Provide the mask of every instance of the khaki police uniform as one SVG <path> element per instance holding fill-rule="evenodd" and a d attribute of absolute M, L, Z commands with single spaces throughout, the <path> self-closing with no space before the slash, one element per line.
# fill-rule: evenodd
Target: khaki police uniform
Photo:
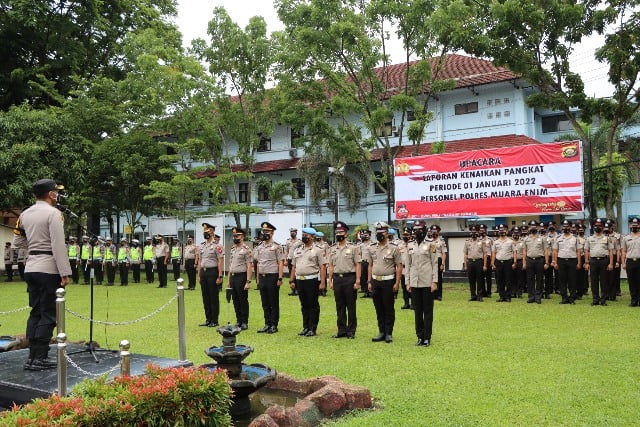
<path fill-rule="evenodd" d="M 402 294 L 404 305 L 400 308 L 405 309 L 409 309 L 411 306 L 411 296 L 410 292 L 406 289 L 406 276 L 407 254 L 407 248 L 410 241 L 398 240 L 397 244 L 401 252 L 402 262 L 403 268 L 400 286 Z"/>
<path fill-rule="evenodd" d="M 185 270 L 187 274 L 188 278 L 188 290 L 195 290 L 196 284 L 196 259 L 197 247 L 194 243 L 186 245 L 184 250 Z"/>
<path fill-rule="evenodd" d="M 581 267 L 576 273 L 576 285 L 577 299 L 582 299 L 582 296 L 587 295 L 589 287 L 588 281 L 589 275 L 587 270 L 585 267 L 585 250 L 586 238 L 578 234 L 576 237 L 577 238 L 578 256 L 578 263 Z"/>
<path fill-rule="evenodd" d="M 170 258 L 172 266 L 173 274 L 174 281 L 177 281 L 180 277 L 180 271 L 182 260 L 182 254 L 181 256 L 182 249 L 182 245 L 179 243 L 172 243 L 170 246 Z"/>
<path fill-rule="evenodd" d="M 523 261 L 527 275 L 528 302 L 531 303 L 535 302 L 540 303 L 542 298 L 544 282 L 543 280 L 545 268 L 548 268 L 548 258 L 549 256 L 547 243 L 547 239 L 537 233 L 530 233 L 524 240 L 524 257 Z"/>
<path fill-rule="evenodd" d="M 496 273 L 497 290 L 500 297 L 499 302 L 510 302 L 512 297 L 516 292 L 516 287 L 513 278 L 513 270 L 516 264 L 514 250 L 514 243 L 511 238 L 504 236 L 494 240 L 492 250 L 492 267 Z"/>
<path fill-rule="evenodd" d="M 142 261 L 142 250 L 138 242 L 136 241 L 132 243 L 129 249 L 129 254 L 133 276 L 133 283 L 140 283 L 140 269 Z"/>
<path fill-rule="evenodd" d="M 238 245 L 234 244 L 230 250 L 229 279 L 229 286 L 236 316 L 237 326 L 246 329 L 249 321 L 249 310 L 248 291 L 251 279 L 248 274 L 253 268 L 253 250 L 246 244 L 242 242 Z"/>
<path fill-rule="evenodd" d="M 635 307 L 640 306 L 640 233 L 631 233 L 621 238 L 621 245 L 623 268 L 626 268 L 631 300 L 631 306 Z"/>
<path fill-rule="evenodd" d="M 359 247 L 346 241 L 336 243 L 329 248 L 329 280 L 331 280 L 336 305 L 337 321 L 337 337 L 342 336 L 347 336 L 351 338 L 355 335 L 357 326 L 356 299 L 357 290 L 360 285 L 361 263 L 362 258 Z"/>
<path fill-rule="evenodd" d="M 578 258 L 579 250 L 577 237 L 570 234 L 561 234 L 553 242 L 553 251 L 554 267 L 557 271 L 560 292 L 562 299 L 561 303 L 573 303 L 578 297 L 576 286 L 576 276 L 578 264 Z"/>
<path fill-rule="evenodd" d="M 264 332 L 270 332 L 265 329 L 277 330 L 279 319 L 279 289 L 282 283 L 284 253 L 281 245 L 271 240 L 269 240 L 254 248 L 254 258 L 257 262 L 256 267 L 256 277 L 259 285 L 262 305 L 266 329 L 262 328 Z"/>
<path fill-rule="evenodd" d="M 606 305 L 606 301 L 610 295 L 611 291 L 607 271 L 613 268 L 613 257 L 614 243 L 609 237 L 602 234 L 594 234 L 587 238 L 585 244 L 585 252 L 589 267 L 591 276 L 592 305 Z"/>
<path fill-rule="evenodd" d="M 552 255 L 553 247 L 555 240 L 560 236 L 555 232 L 549 232 L 545 237 L 547 241 L 547 246 L 549 253 L 549 268 L 544 272 L 545 278 L 545 298 L 548 298 L 556 292 L 559 291 L 559 279 L 558 272 L 555 268 L 555 265 L 550 265 L 553 260 Z"/>
<path fill-rule="evenodd" d="M 486 235 L 479 238 L 485 246 L 485 252 L 487 255 L 486 270 L 483 270 L 483 282 L 482 280 L 483 288 L 483 296 L 487 297 L 491 297 L 492 293 L 492 289 L 493 269 L 491 264 L 490 259 L 493 249 L 494 239 Z"/>
<path fill-rule="evenodd" d="M 444 238 L 439 235 L 437 239 L 435 239 L 437 253 L 438 255 L 438 287 L 434 294 L 435 299 L 442 300 L 443 284 L 443 275 L 448 254 L 448 249 L 447 244 Z"/>
<path fill-rule="evenodd" d="M 204 241 L 199 248 L 198 269 L 203 305 L 206 321 L 204 325 L 209 326 L 218 326 L 220 308 L 219 295 L 222 284 L 218 285 L 217 280 L 222 278 L 224 250 L 222 246 L 211 239 L 211 241 Z"/>
<path fill-rule="evenodd" d="M 9 242 L 4 249 L 4 258 L 5 272 L 7 277 L 6 280 L 7 282 L 12 281 L 13 275 L 13 256 L 14 250 Z"/>
<path fill-rule="evenodd" d="M 434 294 L 433 283 L 437 286 L 438 276 L 438 242 L 425 240 L 422 242 L 410 242 L 407 249 L 406 271 L 405 273 L 406 285 L 411 291 L 414 308 L 415 329 L 418 340 L 430 342 L 432 333 Z"/>
<path fill-rule="evenodd" d="M 162 241 L 154 246 L 153 252 L 158 275 L 159 283 L 159 288 L 167 288 L 167 265 L 169 258 L 169 246 L 166 242 Z"/>
<path fill-rule="evenodd" d="M 70 264 L 72 271 L 72 283 L 77 284 L 79 280 L 80 251 L 80 246 L 74 242 L 70 242 L 67 247 L 68 256 Z"/>
<path fill-rule="evenodd" d="M 27 250 L 24 248 L 18 248 L 17 253 L 17 260 L 18 272 L 21 279 L 22 280 L 24 280 L 24 272 L 27 255 Z"/>
<path fill-rule="evenodd" d="M 516 266 L 513 272 L 513 279 L 516 290 L 515 297 L 520 298 L 525 291 L 526 293 L 526 273 L 523 268 L 524 243 L 521 237 L 516 238 L 512 236 L 512 240 L 514 241 L 514 252 L 516 259 Z"/>
<path fill-rule="evenodd" d="M 465 241 L 463 249 L 464 263 L 464 267 L 466 268 L 470 288 L 471 300 L 483 301 L 484 293 L 484 277 L 483 272 L 487 264 L 486 259 L 487 255 L 486 251 L 487 247 L 484 241 L 479 238 L 470 238 Z"/>
<path fill-rule="evenodd" d="M 378 328 L 380 334 L 390 338 L 392 336 L 395 322 L 394 295 L 394 286 L 400 283 L 398 271 L 401 273 L 402 263 L 402 258 L 400 250 L 394 243 L 388 242 L 384 245 L 376 242 L 367 247 L 367 260 L 369 264 L 370 290 L 374 294 L 372 295 L 377 318 Z"/>
<path fill-rule="evenodd" d="M 312 243 L 310 246 L 305 245 L 295 248 L 292 255 L 292 273 L 295 279 L 295 284 L 301 304 L 303 330 L 310 332 L 316 333 L 320 315 L 320 307 L 318 299 L 320 292 L 320 286 L 324 288 L 326 276 L 326 262 L 324 245 Z"/>
<path fill-rule="evenodd" d="M 368 256 L 367 252 L 369 247 L 371 243 L 369 239 L 361 241 L 357 244 L 361 255 L 361 266 L 360 287 L 363 294 L 360 298 L 369 298 L 371 297 L 370 293 L 368 289 Z"/>
<path fill-rule="evenodd" d="M 609 299 L 615 301 L 617 296 L 621 296 L 620 277 L 621 279 L 621 243 L 622 235 L 616 231 L 615 231 L 609 235 L 614 244 L 613 257 L 613 269 L 609 273 L 609 282 L 611 287 L 611 291 Z M 613 227 L 613 223 L 611 226 Z"/>

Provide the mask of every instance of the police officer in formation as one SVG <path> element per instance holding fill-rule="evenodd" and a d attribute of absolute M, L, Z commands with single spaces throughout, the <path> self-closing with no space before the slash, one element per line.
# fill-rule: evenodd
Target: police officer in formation
<path fill-rule="evenodd" d="M 6 242 L 4 250 L 4 262 L 6 278 L 6 282 L 12 281 L 13 277 L 13 260 L 14 256 L 13 255 L 14 251 L 11 245 L 11 242 Z"/>
<path fill-rule="evenodd" d="M 571 234 L 571 224 L 568 220 L 564 220 L 561 225 L 563 234 L 556 237 L 553 242 L 552 251 L 552 266 L 557 272 L 560 294 L 562 299 L 560 304 L 574 304 L 577 297 L 576 281 L 577 271 L 581 269 L 582 265 L 578 261 L 580 252 L 577 237 Z"/>
<path fill-rule="evenodd" d="M 200 282 L 203 304 L 206 320 L 198 326 L 214 327 L 218 326 L 220 308 L 219 295 L 222 286 L 224 267 L 224 250 L 222 246 L 214 241 L 215 226 L 208 223 L 202 223 L 204 241 L 199 249 L 198 258 L 198 275 Z"/>
<path fill-rule="evenodd" d="M 357 323 L 356 305 L 357 297 L 357 291 L 360 287 L 361 271 L 361 262 L 362 258 L 359 247 L 347 241 L 347 233 L 349 228 L 343 221 L 337 221 L 334 226 L 335 239 L 336 243 L 330 247 L 328 261 L 328 279 L 335 298 L 337 319 L 337 332 L 332 338 L 341 338 L 345 337 L 351 339 L 355 338 Z"/>
<path fill-rule="evenodd" d="M 435 300 L 442 301 L 443 283 L 443 275 L 445 268 L 448 252 L 447 244 L 443 237 L 440 234 L 441 228 L 438 224 L 433 224 L 430 229 L 432 233 L 432 237 L 436 245 L 437 252 L 438 256 L 438 286 L 435 292 L 434 297 Z"/>
<path fill-rule="evenodd" d="M 106 273 L 107 279 L 107 286 L 113 286 L 115 282 L 116 263 L 117 249 L 113 242 L 112 237 L 106 237 L 106 242 L 104 248 L 104 255 L 103 259 L 104 265 L 104 269 Z"/>
<path fill-rule="evenodd" d="M 91 265 L 92 251 L 93 249 L 88 236 L 84 235 L 82 237 L 82 245 L 80 251 L 80 264 L 83 276 L 83 284 L 88 285 L 90 281 L 91 269 Z"/>
<path fill-rule="evenodd" d="M 610 293 L 607 300 L 616 301 L 616 297 L 621 295 L 620 279 L 621 273 L 621 235 L 615 230 L 615 221 L 612 219 L 607 219 L 603 231 L 605 235 L 609 236 L 614 246 L 613 251 L 613 269 L 608 274 L 608 278 L 610 289 Z"/>
<path fill-rule="evenodd" d="M 394 293 L 398 291 L 402 275 L 402 259 L 400 251 L 397 245 L 389 241 L 389 225 L 383 222 L 375 222 L 376 241 L 367 248 L 367 259 L 369 264 L 368 273 L 368 284 L 369 290 L 372 294 L 377 319 L 379 334 L 372 338 L 372 342 L 381 342 L 392 343 L 392 336 L 395 322 Z"/>
<path fill-rule="evenodd" d="M 288 270 L 289 277 L 291 278 L 292 262 L 292 254 L 294 249 L 303 244 L 301 240 L 297 238 L 297 228 L 293 227 L 290 230 L 290 237 L 286 239 L 284 250 L 286 266 Z M 297 296 L 298 294 L 296 289 L 294 285 L 291 291 L 288 295 L 291 296 Z"/>
<path fill-rule="evenodd" d="M 487 247 L 480 238 L 479 233 L 479 229 L 477 225 L 470 226 L 470 233 L 471 237 L 465 241 L 463 249 L 463 268 L 467 273 L 471 296 L 469 301 L 483 301 L 484 293 L 484 273 L 487 268 Z"/>
<path fill-rule="evenodd" d="M 408 246 L 406 262 L 406 288 L 411 293 L 414 307 L 415 329 L 418 340 L 415 345 L 429 347 L 431 342 L 433 317 L 433 309 L 435 293 L 438 287 L 438 262 L 437 241 L 426 239 L 426 225 L 421 221 L 416 221 L 413 226 L 415 238 Z"/>
<path fill-rule="evenodd" d="M 550 263 L 548 268 L 545 272 L 545 286 L 544 299 L 550 299 L 553 294 L 559 291 L 559 282 L 558 271 L 555 267 L 555 265 L 551 265 L 552 260 L 552 251 L 555 241 L 558 236 L 556 232 L 556 225 L 555 221 L 550 221 L 542 225 L 541 231 L 546 234 L 547 246 L 549 250 Z"/>
<path fill-rule="evenodd" d="M 145 275 L 146 281 L 149 285 L 154 282 L 154 272 L 155 256 L 153 242 L 151 237 L 147 237 L 145 240 L 145 244 L 143 248 L 143 260 L 145 267 Z"/>
<path fill-rule="evenodd" d="M 541 300 L 544 292 L 543 283 L 544 271 L 549 268 L 549 249 L 547 245 L 547 239 L 539 234 L 539 229 L 536 221 L 529 222 L 528 235 L 524 240 L 523 261 L 523 267 L 526 271 L 528 299 L 526 303 L 534 303 L 541 304 Z M 542 223 L 539 227 L 543 227 Z"/>
<path fill-rule="evenodd" d="M 120 244 L 117 251 L 117 260 L 120 279 L 120 286 L 128 286 L 128 278 L 130 262 L 130 249 L 126 238 L 122 238 Z"/>
<path fill-rule="evenodd" d="M 102 285 L 104 277 L 103 264 L 103 259 L 105 251 L 105 242 L 98 240 L 93 246 L 92 250 L 91 261 L 91 267 L 93 268 L 96 281 L 96 285 Z"/>
<path fill-rule="evenodd" d="M 362 259 L 361 263 L 361 267 L 360 288 L 363 294 L 360 298 L 367 298 L 371 297 L 370 293 L 368 289 L 368 261 L 367 250 L 370 244 L 371 232 L 369 229 L 361 229 L 359 232 L 359 240 L 358 247 L 360 251 Z"/>
<path fill-rule="evenodd" d="M 129 256 L 132 270 L 133 274 L 133 283 L 140 283 L 140 268 L 142 260 L 142 252 L 139 246 L 139 240 L 133 238 L 131 242 L 131 246 L 129 249 Z"/>
<path fill-rule="evenodd" d="M 485 251 L 487 255 L 487 265 L 485 270 L 483 270 L 483 297 L 492 297 L 492 288 L 493 270 L 490 261 L 491 254 L 493 249 L 492 247 L 494 238 L 489 237 L 487 231 L 487 227 L 485 224 L 481 224 L 478 226 L 479 232 L 479 237 L 485 246 Z"/>
<path fill-rule="evenodd" d="M 614 259 L 613 255 L 614 249 L 614 243 L 609 237 L 603 234 L 604 222 L 601 218 L 593 222 L 593 234 L 586 239 L 585 246 L 585 268 L 589 270 L 591 277 L 592 305 L 596 306 L 598 305 L 605 306 L 611 291 L 608 281 L 608 271 L 612 271 L 614 267 Z"/>
<path fill-rule="evenodd" d="M 188 290 L 195 290 L 196 284 L 196 275 L 197 267 L 196 263 L 197 253 L 197 246 L 194 244 L 192 235 L 187 238 L 187 244 L 184 249 L 184 254 L 185 270 L 187 274 L 188 280 Z"/>
<path fill-rule="evenodd" d="M 80 247 L 77 243 L 76 238 L 70 235 L 69 242 L 67 248 L 68 256 L 70 264 L 72 271 L 72 281 L 74 284 L 78 284 L 79 278 L 80 254 Z"/>
<path fill-rule="evenodd" d="M 22 281 L 23 279 L 24 281 L 24 273 L 27 254 L 27 249 L 23 248 L 17 248 L 17 266 L 19 275 Z"/>
<path fill-rule="evenodd" d="M 25 370 L 39 371 L 56 367 L 56 361 L 48 358 L 50 340 L 56 323 L 55 289 L 68 285 L 71 269 L 65 244 L 63 217 L 61 212 L 55 208 L 59 192 L 63 188 L 50 179 L 41 179 L 32 186 L 37 203 L 20 213 L 12 247 L 28 249 L 29 253 L 25 269 L 25 280 L 28 286 L 30 312 L 26 329 L 26 335 L 29 341 L 29 352 L 28 359 L 24 366 Z"/>
<path fill-rule="evenodd" d="M 512 239 L 507 236 L 507 229 L 505 225 L 501 224 L 498 229 L 499 238 L 493 241 L 491 256 L 491 267 L 496 273 L 497 290 L 499 294 L 499 298 L 496 302 L 511 302 L 511 295 L 516 292 L 515 288 L 512 273 L 516 266 L 516 256 L 514 250 L 514 243 Z"/>
<path fill-rule="evenodd" d="M 588 279 L 588 271 L 585 267 L 585 249 L 586 239 L 584 235 L 585 233 L 585 228 L 583 224 L 575 224 L 575 231 L 578 248 L 578 264 L 582 266 L 577 272 L 576 277 L 576 292 L 577 294 L 576 299 L 581 300 L 583 296 L 588 295 L 589 284 Z"/>
<path fill-rule="evenodd" d="M 158 234 L 156 237 L 157 244 L 153 248 L 153 252 L 158 275 L 159 283 L 158 288 L 167 288 L 167 265 L 169 261 L 170 256 L 170 252 L 168 244 L 164 240 L 163 236 Z"/>
<path fill-rule="evenodd" d="M 523 293 L 526 292 L 526 272 L 523 267 L 524 249 L 524 243 L 521 237 L 521 228 L 516 226 L 512 229 L 511 236 L 513 241 L 516 264 L 513 272 L 513 276 L 515 291 L 512 295 L 512 298 L 521 298 Z"/>
<path fill-rule="evenodd" d="M 629 223 L 630 233 L 621 239 L 621 258 L 622 268 L 626 270 L 631 298 L 630 307 L 640 307 L 640 220 L 637 218 L 632 218 Z"/>
<path fill-rule="evenodd" d="M 229 279 L 229 286 L 236 316 L 236 325 L 243 330 L 248 329 L 249 311 L 248 290 L 250 289 L 251 279 L 253 272 L 253 251 L 245 242 L 245 231 L 235 226 L 232 230 L 233 245 L 230 250 Z"/>
<path fill-rule="evenodd" d="M 282 284 L 284 264 L 284 253 L 281 245 L 273 241 L 273 233 L 277 228 L 268 222 L 261 223 L 261 244 L 254 248 L 254 258 L 256 261 L 256 281 L 259 288 L 264 315 L 265 326 L 257 331 L 259 333 L 267 333 L 272 334 L 277 332 L 280 315 L 279 310 L 279 289 Z"/>
<path fill-rule="evenodd" d="M 170 250 L 170 257 L 172 268 L 174 281 L 177 281 L 180 277 L 180 271 L 182 260 L 182 246 L 178 240 L 177 237 L 173 237 L 171 241 Z"/>
<path fill-rule="evenodd" d="M 402 255 L 403 265 L 403 272 L 400 286 L 402 290 L 402 295 L 404 303 L 400 309 L 408 309 L 412 308 L 410 298 L 411 295 L 409 291 L 406 286 L 406 272 L 407 274 L 406 265 L 407 249 L 409 244 L 413 239 L 412 235 L 412 231 L 410 227 L 404 227 L 402 233 L 402 239 L 397 243 Z"/>

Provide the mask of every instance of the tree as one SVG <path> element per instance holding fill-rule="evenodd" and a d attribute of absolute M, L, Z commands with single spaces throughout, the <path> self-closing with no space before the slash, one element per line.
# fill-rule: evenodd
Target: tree
<path fill-rule="evenodd" d="M 271 205 L 271 210 L 275 210 L 276 206 L 279 205 L 292 209 L 294 205 L 286 201 L 286 196 L 293 198 L 297 197 L 297 192 L 291 181 L 286 181 L 282 180 L 274 183 L 268 178 L 263 176 L 256 179 L 256 184 L 258 191 L 265 190 Z"/>

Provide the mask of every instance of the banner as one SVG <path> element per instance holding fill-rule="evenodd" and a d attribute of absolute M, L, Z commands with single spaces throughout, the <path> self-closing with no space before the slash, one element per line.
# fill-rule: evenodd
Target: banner
<path fill-rule="evenodd" d="M 461 217 L 569 214 L 583 211 L 582 149 L 580 141 L 561 143 L 541 144 L 404 158 L 397 158 L 394 162 L 395 205 L 396 219 L 421 218 L 450 218 Z"/>

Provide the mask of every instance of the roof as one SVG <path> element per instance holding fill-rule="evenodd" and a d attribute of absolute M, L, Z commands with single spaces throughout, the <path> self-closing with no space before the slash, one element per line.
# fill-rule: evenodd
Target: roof
<path fill-rule="evenodd" d="M 491 137 L 475 138 L 445 142 L 445 153 L 469 151 L 480 149 L 501 148 L 542 143 L 534 139 L 523 135 L 517 135 L 513 134 Z M 299 158 L 276 160 L 255 163 L 253 167 L 253 173 L 264 173 L 272 171 L 296 170 Z M 431 143 L 422 143 L 418 148 L 418 153 L 414 155 L 414 149 L 413 145 L 397 147 L 396 157 L 410 157 L 416 155 L 426 155 L 431 154 Z M 385 149 L 378 148 L 371 151 L 371 161 L 377 161 L 381 159 Z M 209 177 L 214 177 L 220 174 L 216 171 L 208 169 L 202 171 L 197 174 L 198 178 Z M 232 172 L 246 170 L 246 165 L 232 165 Z"/>

